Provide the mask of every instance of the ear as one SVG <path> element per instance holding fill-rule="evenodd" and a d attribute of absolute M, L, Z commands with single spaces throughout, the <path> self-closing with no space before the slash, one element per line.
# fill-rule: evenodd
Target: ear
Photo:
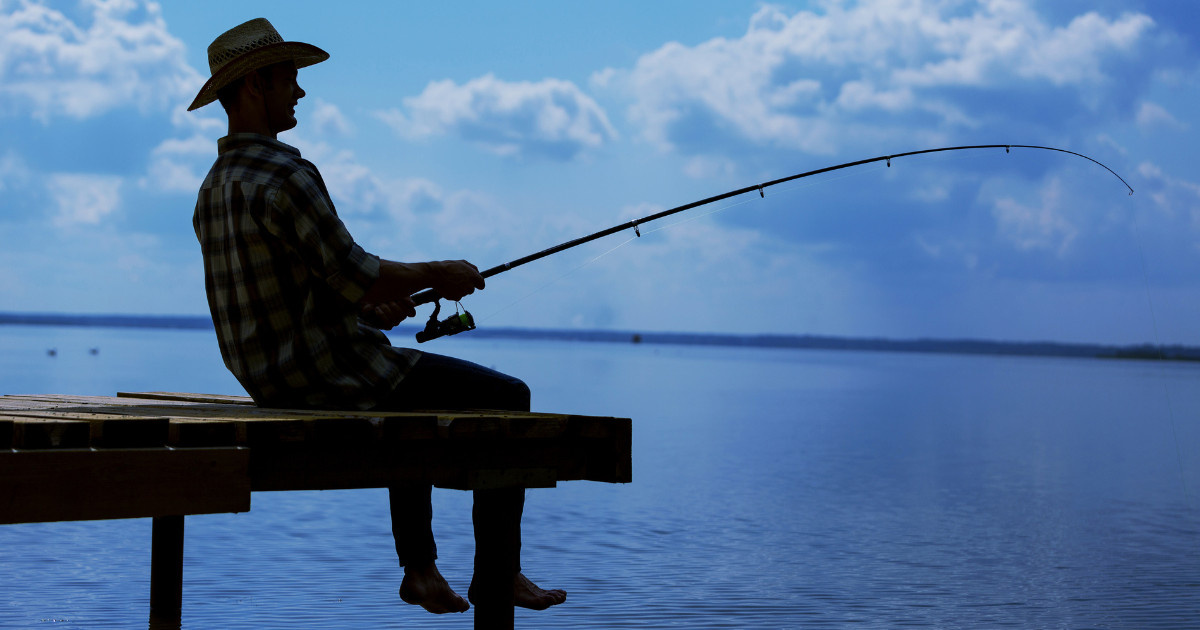
<path fill-rule="evenodd" d="M 264 79 L 258 70 L 254 70 L 245 76 L 244 83 L 244 89 L 250 94 L 256 97 L 260 97 L 265 92 L 266 86 Z"/>

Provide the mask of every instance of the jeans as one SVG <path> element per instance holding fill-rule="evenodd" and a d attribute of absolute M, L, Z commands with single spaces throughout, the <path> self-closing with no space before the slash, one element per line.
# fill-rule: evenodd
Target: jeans
<path fill-rule="evenodd" d="M 467 361 L 430 353 L 424 353 L 388 398 L 377 406 L 376 410 L 403 411 L 423 409 L 484 409 L 518 411 L 530 411 L 530 391 L 523 381 Z M 474 491 L 472 515 L 476 542 L 476 566 L 510 565 L 514 573 L 520 571 L 521 520 L 524 502 L 523 487 Z M 394 541 L 401 566 L 426 564 L 435 560 L 437 555 L 432 529 L 431 485 L 390 487 L 389 493 Z"/>

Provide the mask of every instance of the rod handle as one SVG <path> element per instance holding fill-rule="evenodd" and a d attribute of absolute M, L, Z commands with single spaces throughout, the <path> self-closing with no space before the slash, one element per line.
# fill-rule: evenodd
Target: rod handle
<path fill-rule="evenodd" d="M 441 297 L 437 292 L 432 289 L 427 289 L 410 296 L 416 305 L 420 305 L 437 301 Z"/>

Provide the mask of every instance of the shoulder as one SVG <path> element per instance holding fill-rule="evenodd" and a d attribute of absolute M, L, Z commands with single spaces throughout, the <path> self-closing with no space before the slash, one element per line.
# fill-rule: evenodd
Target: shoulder
<path fill-rule="evenodd" d="M 238 137 L 229 135 L 218 142 L 219 155 L 205 182 L 205 186 L 217 186 L 231 182 L 251 183 L 272 188 L 282 188 L 298 176 L 300 181 L 315 177 L 315 167 L 301 156 L 297 150 L 283 143 L 261 136 Z"/>

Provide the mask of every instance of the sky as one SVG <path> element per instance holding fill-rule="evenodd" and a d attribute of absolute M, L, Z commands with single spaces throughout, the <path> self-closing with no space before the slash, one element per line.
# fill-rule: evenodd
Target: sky
<path fill-rule="evenodd" d="M 227 125 L 220 105 L 185 111 L 209 73 L 205 48 L 218 34 L 246 20 L 266 16 L 286 40 L 309 42 L 331 53 L 329 61 L 301 70 L 297 128 L 279 135 L 320 168 L 340 216 L 365 250 L 395 261 L 466 259 L 485 269 L 604 228 L 734 189 L 843 162 L 943 146 L 998 144 L 1051 146 L 1085 154 L 1124 177 L 1136 194 L 1098 164 L 1064 153 L 1020 149 L 957 151 L 871 164 L 789 183 L 663 219 L 498 275 L 464 303 L 480 326 L 1116 343 L 1200 344 L 1200 111 L 1200 23 L 1190 2 L 1138 0 L 887 0 L 787 2 L 688 0 L 577 2 L 189 2 L 0 0 L 0 311 L 207 315 L 200 254 L 191 223 L 196 193 Z"/>

